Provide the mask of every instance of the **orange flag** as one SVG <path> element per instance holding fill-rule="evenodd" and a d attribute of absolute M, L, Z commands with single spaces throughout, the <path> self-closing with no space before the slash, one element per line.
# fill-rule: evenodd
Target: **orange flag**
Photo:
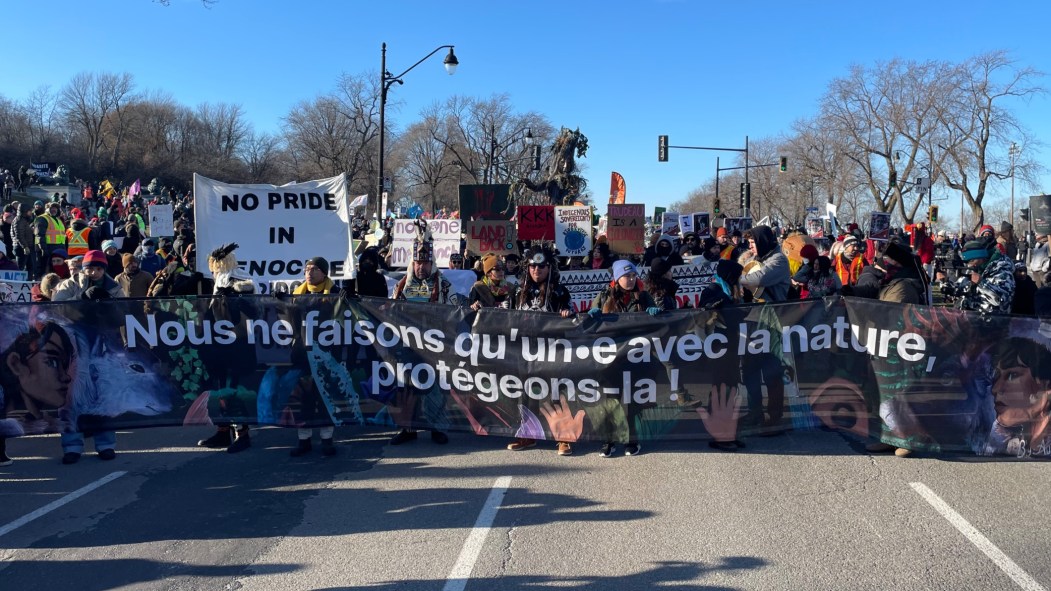
<path fill-rule="evenodd" d="M 626 196 L 626 185 L 623 176 L 617 172 L 611 172 L 611 186 L 609 203 L 614 204 L 624 204 Z"/>

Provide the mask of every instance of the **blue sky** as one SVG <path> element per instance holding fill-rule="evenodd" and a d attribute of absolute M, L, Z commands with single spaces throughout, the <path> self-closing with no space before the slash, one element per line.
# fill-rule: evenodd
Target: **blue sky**
<path fill-rule="evenodd" d="M 59 87 L 80 71 L 131 72 L 140 89 L 167 90 L 183 105 L 222 101 L 241 103 L 257 130 L 276 131 L 288 110 L 298 102 L 332 90 L 341 73 L 379 72 L 381 42 L 388 43 L 388 70 L 398 73 L 441 44 L 454 44 L 461 66 L 453 77 L 445 74 L 439 53 L 406 76 L 404 85 L 393 88 L 402 110 L 392 116 L 407 121 L 432 102 L 455 94 L 480 97 L 506 92 L 518 110 L 543 112 L 556 126 L 579 127 L 589 138 L 586 175 L 598 202 L 604 201 L 611 170 L 625 175 L 629 201 L 661 206 L 681 199 L 713 175 L 717 153 L 676 150 L 668 163 L 657 163 L 657 135 L 669 134 L 672 144 L 739 147 L 747 134 L 754 140 L 787 132 L 794 120 L 815 114 L 819 98 L 832 78 L 844 75 L 851 63 L 869 64 L 893 58 L 961 60 L 984 51 L 1007 48 L 1019 62 L 1051 74 L 1051 47 L 1046 40 L 1051 4 L 1040 2 L 814 2 L 708 2 L 681 0 L 522 2 L 367 2 L 328 0 L 220 0 L 208 10 L 197 0 L 173 0 L 168 8 L 146 0 L 4 0 L 5 14 L 39 15 L 37 22 L 67 23 L 69 29 L 60 42 L 46 41 L 42 26 L 8 27 L 0 60 L 0 93 L 19 100 L 43 83 Z M 1041 140 L 1051 140 L 1051 97 L 1041 97 L 1015 108 L 1018 116 Z M 1051 147 L 1036 155 L 1050 169 Z M 1051 193 L 1051 176 L 1043 177 L 1039 190 Z M 1006 196 L 1008 182 L 990 190 Z"/>

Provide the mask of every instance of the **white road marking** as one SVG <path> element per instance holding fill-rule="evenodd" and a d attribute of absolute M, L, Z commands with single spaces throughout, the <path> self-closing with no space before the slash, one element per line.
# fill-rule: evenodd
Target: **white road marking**
<path fill-rule="evenodd" d="M 1047 589 L 1036 581 L 1009 557 L 930 489 L 921 482 L 913 482 L 909 485 L 927 501 L 930 505 L 998 566 L 1003 571 L 1014 580 L 1017 585 L 1027 591 L 1047 591 Z"/>
<path fill-rule="evenodd" d="M 486 538 L 511 481 L 511 477 L 500 477 L 496 481 L 468 537 L 456 562 L 448 576 L 443 591 L 464 591 L 474 566 L 484 544 Z"/>
<path fill-rule="evenodd" d="M 0 536 L 6 535 L 12 531 L 69 503 L 128 473 L 124 471 L 117 471 L 99 479 L 22 517 L 7 524 L 0 528 Z"/>

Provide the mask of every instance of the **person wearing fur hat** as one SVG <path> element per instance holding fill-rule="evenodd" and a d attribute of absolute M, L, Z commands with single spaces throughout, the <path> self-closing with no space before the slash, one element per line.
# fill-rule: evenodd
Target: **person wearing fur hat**
<path fill-rule="evenodd" d="M 865 261 L 864 257 L 860 255 L 861 251 L 861 245 L 858 239 L 852 235 L 847 235 L 842 242 L 842 251 L 832 259 L 833 268 L 842 286 L 855 286 L 865 265 Z"/>
<path fill-rule="evenodd" d="M 526 266 L 521 275 L 518 283 L 512 286 L 507 302 L 510 309 L 525 310 L 558 314 L 563 318 L 569 318 L 575 314 L 571 304 L 571 296 L 568 290 L 560 284 L 559 275 L 549 254 L 542 252 L 530 253 L 525 262 Z M 536 446 L 536 440 L 527 438 L 518 438 L 507 446 L 507 450 L 520 451 Z M 567 456 L 573 453 L 572 445 L 576 441 L 560 440 L 556 442 L 558 455 Z"/>
<path fill-rule="evenodd" d="M 612 266 L 612 280 L 608 286 L 594 298 L 588 314 L 593 318 L 597 318 L 604 314 L 612 314 L 646 312 L 653 316 L 660 314 L 662 310 L 654 301 L 650 293 L 641 288 L 637 268 L 630 261 L 620 260 Z M 633 405 L 623 408 L 618 401 L 606 399 L 603 407 L 606 411 L 606 427 L 612 432 L 617 431 L 621 441 L 610 439 L 601 448 L 601 455 L 607 458 L 615 454 L 617 443 L 623 443 L 625 456 L 632 456 L 640 453 L 641 447 L 636 438 L 635 417 L 638 411 Z"/>
<path fill-rule="evenodd" d="M 122 258 L 123 271 L 114 278 L 124 291 L 125 297 L 134 298 L 140 298 L 147 297 L 150 286 L 154 279 L 154 275 L 148 271 L 141 270 L 138 259 L 130 254 L 124 254 Z"/>
<path fill-rule="evenodd" d="M 212 449 L 225 448 L 228 453 L 238 453 L 249 448 L 251 444 L 248 425 L 237 425 L 225 416 L 246 416 L 250 411 L 236 394 L 221 398 L 219 392 L 237 389 L 242 376 L 249 374 L 255 369 L 254 347 L 248 344 L 244 318 L 250 315 L 250 305 L 241 301 L 237 296 L 254 294 L 254 282 L 240 274 L 236 257 L 234 253 L 238 247 L 237 243 L 223 244 L 211 252 L 208 258 L 208 267 L 213 277 L 213 295 L 222 296 L 210 300 L 208 315 L 213 322 L 225 320 L 233 324 L 238 335 L 234 346 L 205 346 L 201 356 L 211 381 L 213 395 L 219 397 L 218 407 L 220 416 L 212 419 L 218 430 L 210 437 L 197 442 L 197 446 Z"/>
<path fill-rule="evenodd" d="M 426 224 L 422 223 L 418 227 L 418 233 L 413 245 L 413 259 L 410 270 L 394 287 L 391 299 L 448 304 L 452 288 L 451 283 L 442 276 L 439 270 L 434 268 L 432 244 Z M 390 445 L 400 445 L 417 439 L 418 435 L 416 430 L 409 427 L 403 427 L 390 441 Z M 448 435 L 439 430 L 431 429 L 431 438 L 434 443 L 443 444 L 448 443 Z M 421 409 L 423 399 L 429 392 L 417 391 L 413 415 Z"/>
<path fill-rule="evenodd" d="M 491 253 L 482 258 L 483 277 L 473 284 L 469 294 L 469 306 L 476 311 L 484 307 L 507 307 L 507 300 L 510 293 L 511 284 L 505 280 L 506 267 L 495 254 Z"/>

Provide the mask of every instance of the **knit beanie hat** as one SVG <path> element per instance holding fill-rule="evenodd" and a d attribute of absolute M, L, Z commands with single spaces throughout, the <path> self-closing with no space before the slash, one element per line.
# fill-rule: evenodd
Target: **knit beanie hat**
<path fill-rule="evenodd" d="M 116 243 L 112 240 L 106 240 L 102 242 L 101 246 L 101 250 L 104 252 L 110 248 L 116 248 Z"/>
<path fill-rule="evenodd" d="M 130 262 L 137 260 L 132 253 L 124 253 L 121 258 L 123 268 L 127 268 Z"/>
<path fill-rule="evenodd" d="M 672 265 L 665 259 L 656 258 L 651 263 L 649 271 L 649 276 L 652 281 L 664 276 L 668 271 L 672 269 Z"/>
<path fill-rule="evenodd" d="M 84 256 L 82 262 L 83 266 L 100 266 L 104 268 L 108 266 L 108 261 L 105 253 L 99 250 L 89 250 Z"/>
<path fill-rule="evenodd" d="M 984 241 L 974 240 L 965 243 L 961 256 L 963 261 L 967 261 L 984 258 L 989 258 L 989 252 Z"/>
<path fill-rule="evenodd" d="M 618 260 L 613 263 L 612 268 L 613 280 L 617 281 L 623 276 L 629 273 L 637 273 L 637 269 L 634 264 L 626 260 Z"/>
<path fill-rule="evenodd" d="M 995 234 L 995 230 L 992 226 L 987 224 L 988 225 L 983 225 L 980 229 L 978 235 L 980 236 L 985 233 L 987 232 L 991 234 Z"/>
<path fill-rule="evenodd" d="M 897 242 L 889 242 L 883 252 L 883 256 L 890 259 L 902 267 L 910 265 L 913 260 L 912 250 L 907 246 Z"/>
<path fill-rule="evenodd" d="M 812 262 L 817 259 L 818 255 L 818 250 L 814 245 L 810 244 L 805 244 L 800 250 L 800 257 L 807 262 Z"/>
<path fill-rule="evenodd" d="M 329 273 L 329 264 L 327 260 L 322 257 L 316 257 L 306 260 L 304 265 L 313 265 L 321 271 L 323 275 L 327 277 Z"/>

